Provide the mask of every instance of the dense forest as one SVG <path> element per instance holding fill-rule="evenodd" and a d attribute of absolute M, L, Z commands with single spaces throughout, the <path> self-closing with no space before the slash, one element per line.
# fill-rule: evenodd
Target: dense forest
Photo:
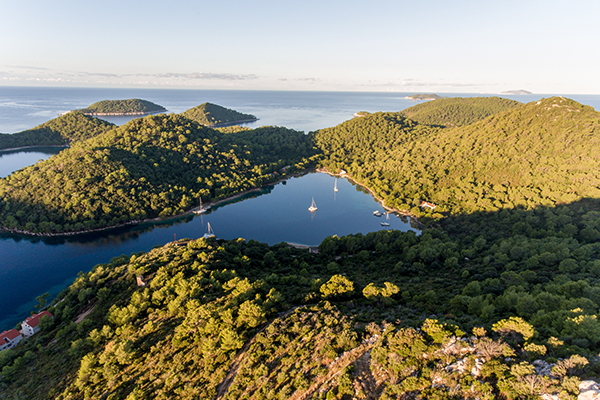
<path fill-rule="evenodd" d="M 51 120 L 36 127 L 20 132 L 12 134 L 0 134 L 0 149 L 5 149 L 29 146 L 66 145 L 72 142 L 87 139 L 114 128 L 115 125 L 106 121 L 92 117 L 76 112 L 72 112 Z"/>
<path fill-rule="evenodd" d="M 437 125 L 447 127 L 468 125 L 502 111 L 506 111 L 521 105 L 519 102 L 507 99 L 496 97 L 473 97 L 469 98 L 441 98 L 435 101 L 422 103 L 404 110 L 400 114 L 422 124 Z"/>
<path fill-rule="evenodd" d="M 519 207 L 549 206 L 573 202 L 586 197 L 600 198 L 600 114 L 591 107 L 558 96 L 526 104 L 490 116 L 470 125 L 451 128 L 420 124 L 397 113 L 375 113 L 365 117 L 353 119 L 335 127 L 317 131 L 313 134 L 316 145 L 324 152 L 323 165 L 335 172 L 344 169 L 355 179 L 371 189 L 388 205 L 422 217 L 438 219 L 447 214 L 472 213 L 478 211 L 494 211 Z M 423 199 L 439 206 L 432 211 L 418 207 Z"/>
<path fill-rule="evenodd" d="M 0 353 L 0 387 L 6 398 L 110 399 L 368 399 L 446 399 L 479 398 L 533 399 L 547 393 L 575 399 L 580 382 L 599 374 L 600 326 L 596 313 L 600 306 L 599 212 L 583 211 L 585 204 L 451 217 L 448 225 L 462 232 L 430 229 L 417 236 L 414 232 L 385 231 L 325 239 L 317 255 L 282 244 L 269 246 L 251 240 L 185 239 L 136 255 L 118 257 L 82 275 L 48 309 L 56 318 L 45 321 L 42 333 L 11 350 Z M 147 286 L 136 286 L 137 275 L 147 278 Z"/>
<path fill-rule="evenodd" d="M 97 102 L 83 109 L 75 110 L 76 111 L 88 115 L 124 114 L 140 114 L 164 112 L 167 111 L 165 108 L 149 101 L 140 99 L 129 99 L 125 100 L 105 100 Z"/>
<path fill-rule="evenodd" d="M 222 199 L 231 195 L 272 182 L 285 175 L 306 169 L 312 163 L 309 159 L 314 152 L 309 137 L 300 132 L 278 127 L 263 127 L 252 130 L 231 130 L 225 133 L 205 127 L 180 115 L 166 115 L 162 114 L 133 120 L 122 126 L 87 140 L 78 142 L 54 157 L 14 173 L 0 181 L 0 225 L 7 229 L 31 232 L 72 232 L 113 226 L 132 221 L 177 215 L 200 203 Z M 272 174 L 287 166 L 292 166 L 279 175 Z"/>
<path fill-rule="evenodd" d="M 216 126 L 245 121 L 252 121 L 257 120 L 256 116 L 250 114 L 246 114 L 207 102 L 185 111 L 181 114 L 190 119 L 194 120 L 203 125 L 210 126 Z"/>
<path fill-rule="evenodd" d="M 109 224 L 143 216 L 134 214 L 145 206 L 159 214 L 171 206 L 168 216 L 186 208 L 176 201 L 218 198 L 269 180 L 288 163 L 298 170 L 317 163 L 336 173 L 344 168 L 349 176 L 373 190 L 386 204 L 416 214 L 428 226 L 421 233 L 388 231 L 325 238 L 316 254 L 282 244 L 271 246 L 251 240 L 185 239 L 141 253 L 118 257 L 81 275 L 47 308 L 56 318 L 44 320 L 41 333 L 0 355 L 0 398 L 67 399 L 455 399 L 576 399 L 582 381 L 600 376 L 600 215 L 599 114 L 590 107 L 559 97 L 522 105 L 500 104 L 497 99 L 455 100 L 454 105 L 466 105 L 447 126 L 438 119 L 448 105 L 434 100 L 420 113 L 421 123 L 401 113 L 372 113 L 308 135 L 276 127 L 210 129 L 180 115 L 151 116 L 78 143 L 70 149 L 0 181 L 1 218 L 54 230 L 80 228 L 69 213 Z M 37 212 L 26 199 L 33 192 L 40 196 Z M 436 203 L 434 211 L 418 207 L 422 199 Z M 30 218 L 49 218 L 56 214 L 63 220 L 32 222 Z M 142 208 L 131 208 L 125 201 L 136 201 Z M 144 277 L 146 284 L 138 287 L 136 277 Z"/>

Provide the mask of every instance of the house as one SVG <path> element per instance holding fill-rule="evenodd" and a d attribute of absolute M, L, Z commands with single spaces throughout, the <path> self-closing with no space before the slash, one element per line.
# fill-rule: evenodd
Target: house
<path fill-rule="evenodd" d="M 429 209 L 434 210 L 436 207 L 436 205 L 430 202 L 425 201 L 421 201 L 420 204 L 421 207 L 431 208 Z"/>
<path fill-rule="evenodd" d="M 9 331 L 5 331 L 0 334 L 0 351 L 12 348 L 21 341 L 23 337 L 21 333 L 15 329 L 10 329 Z"/>
<path fill-rule="evenodd" d="M 52 314 L 47 311 L 43 311 L 39 313 L 27 318 L 22 324 L 22 333 L 27 336 L 30 336 L 36 333 L 40 330 L 39 324 L 42 317 L 47 316 L 53 318 Z"/>

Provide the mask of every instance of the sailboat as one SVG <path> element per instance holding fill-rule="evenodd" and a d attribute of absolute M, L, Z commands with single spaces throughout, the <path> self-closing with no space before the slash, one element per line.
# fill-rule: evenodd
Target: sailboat
<path fill-rule="evenodd" d="M 390 212 L 386 213 L 386 221 L 382 222 L 381 223 L 382 226 L 390 226 L 389 219 L 389 213 Z"/>
<path fill-rule="evenodd" d="M 206 212 L 208 208 L 202 206 L 202 202 L 200 197 L 199 203 L 199 207 L 198 209 L 193 211 L 195 214 L 201 214 Z"/>
<path fill-rule="evenodd" d="M 203 236 L 204 239 L 212 238 L 210 237 L 215 237 L 214 231 L 212 229 L 210 223 L 207 223 L 207 234 L 206 232 Z"/>
<path fill-rule="evenodd" d="M 317 207 L 313 196 L 311 205 L 308 209 L 311 213 L 317 210 Z"/>
<path fill-rule="evenodd" d="M 337 183 L 337 177 L 335 180 L 334 188 L 334 192 L 338 192 Z"/>

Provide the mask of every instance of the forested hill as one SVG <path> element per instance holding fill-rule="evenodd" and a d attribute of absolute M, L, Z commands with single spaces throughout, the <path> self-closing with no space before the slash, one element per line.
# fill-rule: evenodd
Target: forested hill
<path fill-rule="evenodd" d="M 71 112 L 40 125 L 34 128 L 13 134 L 0 134 L 0 149 L 14 148 L 28 146 L 65 145 L 73 141 L 84 140 L 110 130 L 116 126 L 109 122 L 75 112 Z"/>
<path fill-rule="evenodd" d="M 71 232 L 117 225 L 129 221 L 176 215 L 198 204 L 200 198 L 205 202 L 226 197 L 274 180 L 272 173 L 292 164 L 287 173 L 307 168 L 309 158 L 314 152 L 309 138 L 300 132 L 278 127 L 263 127 L 248 132 L 224 133 L 208 128 L 178 114 L 152 116 L 133 120 L 122 126 L 90 139 L 76 143 L 72 147 L 45 161 L 16 172 L 0 181 L 0 223 L 3 228 L 32 232 Z"/>
<path fill-rule="evenodd" d="M 522 104 L 516 101 L 497 97 L 470 97 L 468 98 L 442 98 L 432 101 L 420 104 L 401 111 L 401 114 L 423 124 L 446 126 L 462 126 L 471 124 L 494 114 L 514 108 Z"/>
<path fill-rule="evenodd" d="M 533 399 L 545 393 L 572 399 L 578 394 L 580 381 L 599 376 L 600 324 L 595 314 L 600 306 L 600 269 L 598 240 L 584 231 L 598 229 L 598 212 L 586 213 L 577 205 L 514 211 L 489 214 L 480 231 L 459 238 L 433 228 L 417 236 L 414 232 L 387 231 L 328 238 L 319 247 L 320 255 L 282 245 L 268 246 L 252 240 L 181 240 L 145 253 L 118 257 L 82 275 L 55 299 L 49 310 L 56 319 L 42 321 L 42 332 L 11 350 L 0 352 L 0 390 L 6 398 L 81 400 L 86 399 L 384 399 Z M 135 285 L 138 275 L 148 280 L 145 287 Z M 495 228 L 503 228 L 500 238 L 488 233 Z"/>
<path fill-rule="evenodd" d="M 207 102 L 181 113 L 186 117 L 196 121 L 203 125 L 210 126 L 216 126 L 236 123 L 237 122 L 257 120 L 256 116 L 250 114 L 246 114 Z"/>
<path fill-rule="evenodd" d="M 493 211 L 505 208 L 530 207 L 568 203 L 587 197 L 600 198 L 600 114 L 592 108 L 560 96 L 522 105 L 511 110 L 496 114 L 468 126 L 443 129 L 419 125 L 396 115 L 394 122 L 388 114 L 376 114 L 352 120 L 336 127 L 317 131 L 314 135 L 315 142 L 326 154 L 324 165 L 333 170 L 345 169 L 360 182 L 371 188 L 391 206 L 410 211 L 415 215 L 429 215 L 439 219 L 443 212 L 458 213 L 480 211 Z M 422 199 L 438 205 L 433 214 L 418 207 Z M 409 141 L 404 140 L 407 134 L 412 135 Z M 405 130 L 412 123 L 409 134 Z"/>
<path fill-rule="evenodd" d="M 84 109 L 76 110 L 75 111 L 88 115 L 139 115 L 153 113 L 164 112 L 168 110 L 161 106 L 146 100 L 138 99 L 129 99 L 125 100 L 105 100 L 97 102 Z"/>

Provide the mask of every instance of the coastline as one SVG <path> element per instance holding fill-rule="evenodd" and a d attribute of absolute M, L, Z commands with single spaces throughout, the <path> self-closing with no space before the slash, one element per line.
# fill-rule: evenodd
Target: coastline
<path fill-rule="evenodd" d="M 84 115 L 89 116 L 141 116 L 154 114 L 163 113 L 167 112 L 169 110 L 163 109 L 165 110 L 145 111 L 134 112 L 114 113 L 108 113 L 82 112 L 78 110 L 70 110 L 66 112 L 57 114 L 60 116 L 62 116 L 72 112 L 79 112 Z"/>
<path fill-rule="evenodd" d="M 7 151 L 12 151 L 25 149 L 32 148 L 45 148 L 49 147 L 56 148 L 67 148 L 70 146 L 66 144 L 63 145 L 36 145 L 24 146 L 12 148 L 0 149 L 0 152 Z"/>
<path fill-rule="evenodd" d="M 255 119 L 250 119 L 240 120 L 228 122 L 219 123 L 210 125 L 211 124 L 201 124 L 203 125 L 210 128 L 215 128 L 232 126 L 236 125 L 240 123 L 247 123 L 254 122 L 259 120 L 259 118 L 253 118 Z"/>
<path fill-rule="evenodd" d="M 55 237 L 80 235 L 92 233 L 96 233 L 138 224 L 156 222 L 164 222 L 182 217 L 193 213 L 201 208 L 209 209 L 223 203 L 243 196 L 250 193 L 259 191 L 268 186 L 275 185 L 291 178 L 301 176 L 311 172 L 325 173 L 331 176 L 338 177 L 343 177 L 367 190 L 382 206 L 388 212 L 394 213 L 408 217 L 420 226 L 425 226 L 413 215 L 407 211 L 394 208 L 386 205 L 385 200 L 380 198 L 374 193 L 372 189 L 358 181 L 346 173 L 340 174 L 336 174 L 330 171 L 326 168 L 309 168 L 302 171 L 281 178 L 258 187 L 247 189 L 230 196 L 214 201 L 206 203 L 201 207 L 194 207 L 179 214 L 164 218 L 160 217 L 150 218 L 142 220 L 132 220 L 116 225 L 80 231 L 76 231 L 56 233 L 37 233 L 15 229 L 9 229 L 4 227 L 0 227 L 0 232 L 41 237 Z"/>
<path fill-rule="evenodd" d="M 38 232 L 38 233 L 14 229 L 9 229 L 4 227 L 0 227 L 0 232 L 41 237 L 55 237 L 80 235 L 92 233 L 96 233 L 138 224 L 154 222 L 164 222 L 182 217 L 193 213 L 201 207 L 194 207 L 179 214 L 164 218 L 160 217 L 152 218 L 141 220 L 132 220 L 120 224 L 98 228 L 79 231 L 75 231 L 56 233 L 47 233 Z M 202 208 L 209 209 L 223 203 L 243 196 L 250 193 L 259 191 L 268 186 L 275 185 L 293 177 L 297 177 L 309 173 L 312 169 L 308 169 L 303 171 L 283 177 L 273 182 L 270 182 L 259 187 L 250 188 L 237 193 L 231 196 L 203 204 Z"/>
<path fill-rule="evenodd" d="M 357 185 L 358 185 L 365 189 L 372 195 L 374 199 L 378 201 L 387 212 L 395 213 L 401 215 L 408 217 L 413 221 L 421 226 L 425 226 L 415 216 L 406 210 L 402 210 L 385 205 L 385 200 L 379 197 L 374 193 L 372 189 L 358 181 L 346 173 L 342 173 L 336 174 L 323 167 L 324 168 L 318 168 L 315 170 L 316 172 L 325 173 L 331 176 L 337 177 L 341 177 L 346 178 Z"/>

